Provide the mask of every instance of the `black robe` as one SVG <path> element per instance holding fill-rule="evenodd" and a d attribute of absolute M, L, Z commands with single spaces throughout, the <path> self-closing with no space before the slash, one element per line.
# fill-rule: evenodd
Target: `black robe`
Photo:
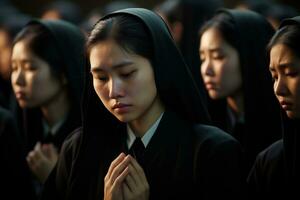
<path fill-rule="evenodd" d="M 66 113 L 66 119 L 55 135 L 51 139 L 47 139 L 47 143 L 53 143 L 59 150 L 63 142 L 67 135 L 77 128 L 81 126 L 81 119 L 80 102 L 82 97 L 84 73 L 84 51 L 85 37 L 79 28 L 69 23 L 62 20 L 31 20 L 26 26 L 36 24 L 41 26 L 46 29 L 51 36 L 50 38 L 54 45 L 55 51 L 60 59 L 59 66 L 48 64 L 55 71 L 62 71 L 67 81 L 67 88 L 70 101 L 70 109 L 68 113 Z M 22 109 L 18 107 L 14 109 L 18 125 L 22 131 L 23 138 L 25 149 L 27 153 L 32 150 L 38 141 L 44 142 L 46 138 L 44 133 L 42 120 L 43 116 L 39 107 Z M 45 46 L 46 50 L 42 53 L 51 55 Z"/>
<path fill-rule="evenodd" d="M 300 199 L 300 186 L 299 182 L 300 178 L 300 119 L 289 119 L 284 110 L 282 110 L 282 122 L 283 126 L 282 132 L 283 138 L 275 143 L 259 154 L 248 177 L 248 191 L 251 198 L 254 199 L 265 197 L 269 199 Z M 284 34 L 283 28 L 290 25 L 300 26 L 300 16 L 284 20 L 278 29 Z"/>
<path fill-rule="evenodd" d="M 163 117 L 153 137 L 147 147 L 145 153 L 143 168 L 150 186 L 150 199 L 216 199 L 223 198 L 238 199 L 242 193 L 241 166 L 242 155 L 239 143 L 228 134 L 215 127 L 204 125 L 197 125 L 193 126 L 177 117 L 174 113 L 166 112 Z M 78 189 L 74 196 L 67 183 L 71 181 L 70 172 L 74 167 L 72 163 L 78 151 L 82 129 L 78 129 L 66 142 L 63 147 L 61 156 L 56 169 L 52 174 L 45 187 L 43 199 L 64 199 L 71 196 L 78 199 L 103 199 L 104 178 L 112 161 L 120 152 L 128 152 L 126 145 L 126 134 L 125 127 L 119 127 L 119 134 L 125 134 L 121 137 L 123 141 L 119 141 L 118 150 L 115 149 L 114 155 L 109 158 L 102 160 L 96 157 L 94 161 L 97 166 L 97 170 L 86 168 L 84 170 L 93 170 L 94 173 L 87 177 L 84 188 Z M 95 141 L 99 141 L 99 138 L 95 137 Z M 96 149 L 93 156 L 97 156 Z M 94 146 L 98 143 L 94 141 Z"/>
<path fill-rule="evenodd" d="M 267 45 L 274 32 L 273 28 L 263 16 L 251 11 L 244 11 L 233 9 L 221 9 L 216 13 L 226 15 L 231 19 L 226 22 L 231 25 L 228 29 L 235 40 L 234 47 L 237 51 L 239 55 L 239 62 L 242 79 L 242 92 L 244 100 L 244 115 L 242 120 L 233 125 L 229 115 L 226 99 L 216 100 L 209 100 L 209 112 L 215 125 L 228 132 L 237 139 L 241 144 L 245 153 L 245 175 L 247 176 L 253 164 L 258 153 L 277 140 L 281 138 L 280 107 L 274 94 L 272 80 L 269 70 L 269 59 L 266 50 Z"/>
<path fill-rule="evenodd" d="M 185 64 L 181 55 L 176 46 L 166 25 L 160 17 L 151 11 L 140 8 L 132 8 L 115 12 L 104 17 L 104 19 L 120 15 L 128 15 L 145 25 L 145 31 L 149 32 L 149 40 L 153 42 L 154 57 L 151 61 L 154 73 L 157 90 L 160 98 L 166 110 L 154 135 L 151 139 L 146 149 L 143 168 L 150 186 L 150 199 L 188 199 L 193 195 L 203 199 L 216 199 L 221 196 L 232 199 L 237 199 L 242 191 L 241 168 L 241 149 L 239 143 L 230 136 L 219 129 L 205 125 L 210 122 L 202 99 L 189 69 Z M 86 72 L 85 93 L 83 101 L 83 127 L 75 132 L 64 143 L 57 166 L 50 176 L 46 183 L 42 199 L 103 199 L 104 191 L 104 179 L 111 162 L 122 152 L 127 152 L 125 124 L 120 122 L 106 109 L 93 89 L 92 80 L 90 74 L 90 66 L 86 66 Z"/>

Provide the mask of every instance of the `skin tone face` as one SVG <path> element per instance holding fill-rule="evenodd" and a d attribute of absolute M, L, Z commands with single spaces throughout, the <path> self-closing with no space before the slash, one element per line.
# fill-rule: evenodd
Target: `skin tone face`
<path fill-rule="evenodd" d="M 38 57 L 28 49 L 25 41 L 20 41 L 15 44 L 13 48 L 12 57 L 12 69 L 11 80 L 14 92 L 20 107 L 25 108 L 29 108 L 46 106 L 51 103 L 53 99 L 57 99 L 64 90 L 62 89 L 64 84 L 63 81 L 58 79 L 51 74 L 50 70 L 50 66 L 43 60 Z"/>
<path fill-rule="evenodd" d="M 127 122 L 135 133 L 141 136 L 145 133 L 156 120 L 164 110 L 163 106 L 158 96 L 152 67 L 148 59 L 132 53 L 129 53 L 123 49 L 112 40 L 100 41 L 91 49 L 90 54 L 91 72 L 93 76 L 93 82 L 94 88 L 98 96 L 108 110 L 118 119 L 123 122 Z"/>
<path fill-rule="evenodd" d="M 286 113 L 289 118 L 295 118 L 300 119 L 300 58 L 294 54 L 292 50 L 287 46 L 283 44 L 278 44 L 273 46 L 270 52 L 270 66 L 269 68 L 273 78 L 274 82 L 274 92 L 283 109 L 284 109 Z"/>
<path fill-rule="evenodd" d="M 215 28 L 208 28 L 203 34 L 201 38 L 199 51 L 201 62 L 202 60 L 201 69 L 201 74 L 203 78 L 205 85 L 209 95 L 212 99 L 216 99 L 225 98 L 229 96 L 234 96 L 241 91 L 242 81 L 239 63 L 239 56 L 237 51 L 228 43 L 224 40 L 219 30 Z"/>

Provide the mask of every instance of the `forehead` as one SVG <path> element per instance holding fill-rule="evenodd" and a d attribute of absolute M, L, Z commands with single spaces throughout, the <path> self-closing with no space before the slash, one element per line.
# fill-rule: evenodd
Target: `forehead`
<path fill-rule="evenodd" d="M 113 41 L 111 40 L 106 40 L 108 41 L 103 41 L 99 42 L 92 47 L 90 51 L 90 57 L 89 57 L 92 69 L 95 68 L 102 68 L 102 69 L 115 65 L 116 63 L 128 61 L 133 59 L 134 55 L 127 52 L 118 45 Z"/>
<path fill-rule="evenodd" d="M 26 42 L 21 40 L 22 41 L 17 42 L 13 47 L 12 56 L 13 59 L 21 59 L 26 57 L 26 58 L 30 57 L 34 57 L 33 53 L 32 53 L 28 47 L 27 48 Z"/>
<path fill-rule="evenodd" d="M 295 57 L 293 51 L 287 46 L 283 44 L 277 44 L 271 48 L 270 55 L 270 61 L 272 66 L 275 66 L 280 64 L 283 63 L 291 62 Z"/>

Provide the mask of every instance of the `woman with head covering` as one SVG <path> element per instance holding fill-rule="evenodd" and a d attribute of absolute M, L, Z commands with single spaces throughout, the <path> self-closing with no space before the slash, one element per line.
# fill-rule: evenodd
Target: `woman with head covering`
<path fill-rule="evenodd" d="M 240 141 L 245 152 L 246 164 L 245 173 L 248 174 L 257 154 L 281 136 L 280 131 L 280 113 L 275 96 L 272 92 L 272 80 L 267 68 L 269 62 L 266 55 L 265 50 L 267 44 L 273 33 L 271 25 L 261 16 L 251 11 L 243 11 L 222 9 L 216 15 L 203 26 L 201 30 L 201 39 L 199 51 L 202 62 L 201 67 L 201 73 L 208 93 L 210 98 L 210 111 L 213 121 Z M 214 107 L 216 103 L 220 107 Z"/>
<path fill-rule="evenodd" d="M 300 17 L 295 17 L 290 19 L 285 20 L 275 34 L 269 44 L 270 62 L 269 69 L 272 75 L 274 82 L 274 92 L 281 105 L 282 110 L 283 132 L 283 139 L 276 142 L 259 154 L 248 178 L 249 187 L 251 196 L 256 197 L 266 197 L 276 199 L 280 197 L 285 197 L 285 199 L 299 199 L 300 159 L 300 142 L 299 137 L 300 129 L 299 125 L 300 113 L 300 48 Z"/>
<path fill-rule="evenodd" d="M 85 93 L 83 101 L 83 127 L 74 132 L 64 143 L 57 166 L 50 176 L 46 183 L 43 199 L 187 199 L 191 198 L 216 199 L 220 197 L 239 198 L 241 184 L 240 165 L 241 151 L 239 143 L 229 135 L 216 128 L 198 123 L 209 123 L 208 115 L 189 70 L 185 64 L 174 42 L 166 25 L 160 17 L 151 11 L 140 8 L 130 8 L 109 14 L 100 20 L 95 26 L 89 37 L 87 46 L 90 65 L 87 66 Z"/>
<path fill-rule="evenodd" d="M 81 126 L 80 104 L 83 82 L 84 50 L 84 44 L 85 38 L 78 28 L 68 22 L 60 21 L 35 20 L 26 25 L 16 37 L 14 41 L 11 61 L 12 63 L 12 72 L 11 79 L 12 85 L 22 116 L 19 121 L 20 129 L 24 131 L 24 138 L 27 155 L 27 161 L 34 175 L 36 175 L 39 181 L 44 182 L 57 160 L 57 154 L 66 136 L 76 128 Z"/>

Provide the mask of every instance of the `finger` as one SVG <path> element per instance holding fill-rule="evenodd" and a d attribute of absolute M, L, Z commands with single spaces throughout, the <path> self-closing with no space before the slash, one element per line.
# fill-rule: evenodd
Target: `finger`
<path fill-rule="evenodd" d="M 125 179 L 125 182 L 130 190 L 131 191 L 133 191 L 136 187 L 137 189 L 137 185 L 139 183 L 135 180 L 134 179 L 131 173 L 130 174 L 130 168 L 129 170 L 129 172 Z M 128 168 L 132 167 L 129 165 Z"/>
<path fill-rule="evenodd" d="M 45 155 L 48 158 L 52 160 L 56 160 L 58 156 L 57 150 L 56 149 L 53 144 L 44 144 L 46 145 L 42 145 L 42 151 Z"/>
<path fill-rule="evenodd" d="M 112 184 L 115 182 L 115 181 L 125 169 L 129 164 L 130 163 L 130 159 L 126 156 L 113 170 L 111 174 L 110 180 Z"/>
<path fill-rule="evenodd" d="M 131 156 L 129 154 L 133 170 L 131 171 L 136 172 L 131 174 L 134 175 L 134 179 L 137 181 L 139 181 L 139 183 L 146 181 L 147 181 L 146 176 L 143 169 L 136 160 L 137 159 L 135 159 Z"/>
<path fill-rule="evenodd" d="M 119 187 L 122 183 L 123 185 L 123 183 L 125 179 L 128 175 L 129 174 L 129 170 L 128 167 L 126 167 L 115 180 L 113 183 L 113 187 Z"/>
<path fill-rule="evenodd" d="M 127 184 L 128 183 L 124 183 L 123 185 L 122 183 L 123 195 L 125 198 L 126 199 L 131 199 L 128 197 L 132 196 L 132 192 Z"/>
<path fill-rule="evenodd" d="M 108 179 L 109 178 L 111 177 L 111 174 L 115 167 L 125 158 L 125 154 L 124 153 L 120 153 L 122 154 L 118 154 L 120 155 L 114 160 L 112 162 L 106 175 Z"/>
<path fill-rule="evenodd" d="M 41 149 L 41 143 L 39 142 L 37 142 L 34 148 L 34 150 L 36 150 L 40 151 Z"/>

